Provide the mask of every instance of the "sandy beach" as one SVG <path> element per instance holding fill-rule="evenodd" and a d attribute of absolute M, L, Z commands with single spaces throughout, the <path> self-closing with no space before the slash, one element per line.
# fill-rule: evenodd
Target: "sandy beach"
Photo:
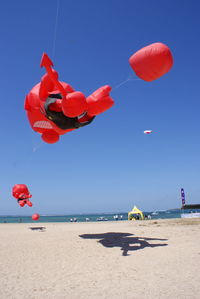
<path fill-rule="evenodd" d="M 173 219 L 167 220 L 133 221 L 85 223 L 68 223 L 0 224 L 0 231 L 1 246 L 0 255 L 0 299 L 17 298 L 52 298 L 56 299 L 63 298 L 131 298 L 194 298 L 199 298 L 200 290 L 200 219 Z"/>

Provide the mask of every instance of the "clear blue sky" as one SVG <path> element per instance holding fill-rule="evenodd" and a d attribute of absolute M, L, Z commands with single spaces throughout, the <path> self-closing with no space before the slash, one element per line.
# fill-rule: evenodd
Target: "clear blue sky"
<path fill-rule="evenodd" d="M 200 139 L 199 134 L 200 96 L 200 20 L 199 16 L 200 6 L 199 1 L 171 0 L 167 1 L 131 0 L 60 0 L 55 47 L 54 65 L 62 80 L 88 95 L 100 86 L 108 84 L 113 87 L 112 96 L 115 101 L 114 107 L 96 118 L 92 124 L 63 136 L 59 142 L 53 145 L 49 145 L 42 142 L 39 135 L 31 130 L 23 107 L 25 96 L 40 79 L 44 72 L 39 66 L 42 53 L 47 52 L 52 59 L 53 51 L 57 0 L 11 1 L 1 2 L 0 19 L 1 113 L 0 121 L 1 125 L 0 136 L 1 143 L 0 168 L 1 173 L 0 194 L 0 215 L 13 214 L 30 215 L 35 212 L 43 214 L 58 214 L 129 211 L 134 204 L 147 211 L 180 207 L 180 188 L 184 186 L 186 193 L 186 201 L 192 203 L 200 202 Z M 132 53 L 153 42 L 162 42 L 168 45 L 173 53 L 174 65 L 171 71 L 161 78 L 150 83 L 141 80 L 129 81 L 118 88 L 115 87 L 130 76 L 137 78 L 129 66 L 128 59 Z M 27 184 L 33 196 L 33 208 L 26 207 L 20 208 L 11 194 L 12 186 L 17 183 Z M 144 129 L 152 129 L 153 133 L 149 135 L 142 134 Z"/>

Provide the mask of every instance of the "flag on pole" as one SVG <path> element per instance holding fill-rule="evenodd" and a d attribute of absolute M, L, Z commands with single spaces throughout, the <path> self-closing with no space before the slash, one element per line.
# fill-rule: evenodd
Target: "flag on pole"
<path fill-rule="evenodd" d="M 181 194 L 182 204 L 182 208 L 185 204 L 185 195 L 184 190 L 185 189 L 181 188 Z"/>

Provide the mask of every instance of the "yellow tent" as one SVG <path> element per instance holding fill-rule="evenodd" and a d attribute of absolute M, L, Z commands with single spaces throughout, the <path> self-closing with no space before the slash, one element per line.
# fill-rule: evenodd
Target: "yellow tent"
<path fill-rule="evenodd" d="M 132 210 L 132 212 L 131 210 L 128 214 L 128 220 L 136 220 L 136 219 L 140 220 L 144 220 L 144 216 L 143 212 L 139 210 L 135 205 Z"/>

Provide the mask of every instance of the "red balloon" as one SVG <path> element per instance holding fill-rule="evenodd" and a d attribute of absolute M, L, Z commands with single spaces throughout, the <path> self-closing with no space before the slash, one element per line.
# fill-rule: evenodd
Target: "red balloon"
<path fill-rule="evenodd" d="M 45 141 L 45 142 L 50 144 L 55 143 L 59 140 L 59 134 L 54 131 L 47 131 L 43 133 L 41 137 L 42 137 L 43 141 Z"/>
<path fill-rule="evenodd" d="M 40 215 L 36 213 L 32 215 L 32 220 L 36 221 L 37 220 L 40 218 Z"/>
<path fill-rule="evenodd" d="M 13 186 L 12 191 L 12 195 L 17 199 L 18 203 L 21 207 L 23 207 L 27 204 L 30 208 L 33 205 L 31 201 L 29 200 L 32 196 L 29 192 L 28 187 L 24 184 L 17 184 Z"/>
<path fill-rule="evenodd" d="M 33 130 L 41 134 L 43 141 L 50 143 L 54 143 L 58 141 L 60 135 L 63 135 L 71 131 L 87 125 L 91 123 L 96 115 L 109 109 L 114 103 L 109 94 L 110 88 L 105 97 L 104 92 L 96 94 L 97 91 L 90 96 L 86 98 L 83 93 L 75 91 L 69 84 L 62 82 L 58 79 L 58 73 L 52 68 L 53 64 L 48 55 L 44 53 L 41 62 L 41 67 L 45 67 L 47 73 L 42 77 L 41 82 L 34 86 L 27 96 L 25 102 L 25 109 L 31 126 Z"/>
<path fill-rule="evenodd" d="M 170 50 L 165 44 L 161 43 L 153 43 L 141 49 L 135 53 L 129 58 L 129 62 L 132 68 L 133 69 L 137 76 L 146 81 L 152 81 L 157 79 L 162 76 L 170 70 L 173 65 L 173 58 L 172 54 Z"/>

